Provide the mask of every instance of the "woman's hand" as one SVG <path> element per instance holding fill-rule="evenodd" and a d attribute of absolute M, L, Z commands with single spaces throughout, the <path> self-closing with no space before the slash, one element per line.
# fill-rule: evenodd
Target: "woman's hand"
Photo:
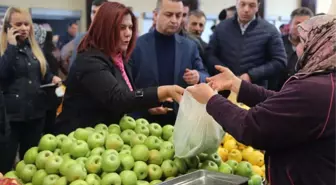
<path fill-rule="evenodd" d="M 193 97 L 195 99 L 200 103 L 203 104 L 207 104 L 211 97 L 215 95 L 216 94 L 214 90 L 207 84 L 203 83 L 188 87 L 187 90 Z"/>
<path fill-rule="evenodd" d="M 226 90 L 230 90 L 238 94 L 239 89 L 241 84 L 241 79 L 240 79 L 233 74 L 228 68 L 222 66 L 216 65 L 215 67 L 220 73 L 214 76 L 207 78 L 207 81 L 211 87 L 215 90 L 220 91 Z"/>
<path fill-rule="evenodd" d="M 19 33 L 17 28 L 11 27 L 12 28 L 8 28 L 7 31 L 7 40 L 9 44 L 17 46 L 15 45 L 17 45 L 17 41 L 16 39 L 18 35 L 19 37 L 20 33 Z"/>
<path fill-rule="evenodd" d="M 55 84 L 61 84 L 62 83 L 62 79 L 57 76 L 54 76 L 52 79 L 52 83 Z"/>
<path fill-rule="evenodd" d="M 177 85 L 171 85 L 167 86 L 162 86 L 158 87 L 158 93 L 159 101 L 162 102 L 173 99 L 175 101 L 179 103 L 181 99 L 184 92 L 184 89 L 181 87 Z"/>

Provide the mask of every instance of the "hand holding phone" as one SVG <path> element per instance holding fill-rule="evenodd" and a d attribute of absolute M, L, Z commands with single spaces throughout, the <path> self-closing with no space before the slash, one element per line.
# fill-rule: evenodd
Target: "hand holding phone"
<path fill-rule="evenodd" d="M 7 40 L 9 44 L 13 45 L 17 45 L 17 38 L 20 34 L 19 35 L 18 29 L 13 27 L 8 23 L 6 26 L 6 29 L 5 29 L 7 32 Z"/>

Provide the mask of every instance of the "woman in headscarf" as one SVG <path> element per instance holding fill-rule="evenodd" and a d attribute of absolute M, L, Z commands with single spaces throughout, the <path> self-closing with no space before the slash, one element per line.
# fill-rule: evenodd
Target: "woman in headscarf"
<path fill-rule="evenodd" d="M 216 66 L 221 73 L 208 79 L 209 84 L 200 84 L 187 89 L 199 103 L 206 104 L 207 111 L 223 128 L 240 142 L 265 151 L 266 171 L 268 183 L 272 185 L 330 185 L 335 184 L 335 128 L 336 122 L 335 105 L 336 57 L 335 45 L 336 41 L 336 16 L 325 15 L 314 17 L 303 23 L 298 27 L 301 42 L 297 47 L 297 54 L 299 58 L 297 66 L 297 73 L 288 80 L 279 92 L 274 92 L 241 80 L 235 76 L 227 68 Z M 230 90 L 238 95 L 238 101 L 252 107 L 248 110 L 244 110 L 233 104 L 223 97 L 214 93 L 213 89 L 220 90 Z"/>

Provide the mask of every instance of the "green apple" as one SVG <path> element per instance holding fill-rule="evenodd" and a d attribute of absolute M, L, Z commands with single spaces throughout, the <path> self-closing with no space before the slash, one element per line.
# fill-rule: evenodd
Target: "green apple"
<path fill-rule="evenodd" d="M 74 140 L 68 137 L 65 138 L 64 137 L 59 145 L 60 145 L 60 148 L 63 154 L 69 153 L 72 147 L 72 143 L 75 142 Z"/>
<path fill-rule="evenodd" d="M 108 132 L 108 128 L 107 125 L 106 125 L 102 123 L 99 123 L 101 124 L 97 124 L 95 127 L 96 132 L 97 131 L 101 131 Z"/>
<path fill-rule="evenodd" d="M 136 126 L 141 125 L 145 126 L 149 126 L 149 122 L 145 119 L 144 118 L 140 118 L 136 120 Z"/>
<path fill-rule="evenodd" d="M 149 156 L 148 163 L 151 164 L 161 165 L 163 161 L 163 158 L 158 150 L 150 150 L 149 152 Z"/>
<path fill-rule="evenodd" d="M 165 139 L 163 140 L 168 141 L 171 136 L 172 138 L 174 130 L 174 126 L 170 125 L 166 125 L 162 127 L 162 139 Z"/>
<path fill-rule="evenodd" d="M 78 179 L 84 180 L 86 178 L 87 174 L 87 172 L 84 166 L 81 164 L 75 163 L 77 164 L 74 164 L 70 165 L 65 176 L 66 176 L 68 182 L 72 182 L 76 180 L 80 180 Z"/>
<path fill-rule="evenodd" d="M 42 169 L 39 170 L 33 175 L 32 182 L 33 185 L 43 185 L 43 181 L 46 176 L 48 175 L 46 171 Z"/>
<path fill-rule="evenodd" d="M 131 152 L 133 157 L 135 161 L 142 161 L 146 162 L 148 160 L 149 156 L 149 151 L 147 146 L 142 144 L 138 145 L 136 145 L 132 148 Z"/>
<path fill-rule="evenodd" d="M 101 156 L 95 155 L 88 157 L 85 164 L 85 168 L 86 167 L 88 173 L 91 173 L 96 174 L 100 173 L 101 170 L 102 160 Z"/>
<path fill-rule="evenodd" d="M 218 171 L 218 165 L 213 161 L 207 160 L 203 162 L 200 168 L 203 169 L 210 171 Z"/>
<path fill-rule="evenodd" d="M 16 172 L 16 173 L 19 177 L 21 172 L 24 168 L 25 166 L 26 165 L 24 161 L 23 160 L 18 163 L 17 164 L 15 168 Z"/>
<path fill-rule="evenodd" d="M 87 140 L 91 132 L 83 128 L 79 128 L 77 129 L 76 129 L 74 133 L 74 137 L 78 140 L 88 141 Z"/>
<path fill-rule="evenodd" d="M 225 162 L 229 165 L 230 165 L 230 166 L 233 170 L 234 172 L 238 164 L 238 162 L 234 160 L 229 160 Z"/>
<path fill-rule="evenodd" d="M 175 177 L 169 177 L 164 180 L 167 181 L 177 178 Z"/>
<path fill-rule="evenodd" d="M 38 147 L 33 147 L 31 148 L 26 152 L 24 156 L 24 160 L 25 164 L 33 164 L 35 163 L 38 152 Z"/>
<path fill-rule="evenodd" d="M 8 172 L 3 176 L 7 178 L 19 179 L 18 175 L 17 175 L 16 171 L 10 171 Z"/>
<path fill-rule="evenodd" d="M 161 166 L 161 168 L 163 172 L 163 174 L 166 178 L 171 177 L 176 177 L 178 173 L 178 169 L 175 164 L 172 160 L 167 160 L 163 161 L 163 162 Z"/>
<path fill-rule="evenodd" d="M 69 171 L 69 167 L 74 164 L 78 164 L 77 163 L 75 160 L 71 159 L 65 160 L 63 158 L 63 161 L 61 165 L 59 170 L 61 175 L 66 176 L 67 172 Z"/>
<path fill-rule="evenodd" d="M 27 183 L 32 181 L 32 179 L 37 170 L 36 166 L 32 164 L 26 164 L 22 170 L 21 170 L 20 174 L 20 178 L 23 182 Z"/>
<path fill-rule="evenodd" d="M 262 181 L 262 177 L 259 175 L 252 175 L 249 181 L 248 180 L 248 185 L 262 185 L 263 184 Z"/>
<path fill-rule="evenodd" d="M 157 123 L 152 123 L 147 127 L 149 127 L 150 135 L 155 136 L 159 138 L 162 136 L 162 127 Z"/>
<path fill-rule="evenodd" d="M 55 174 L 51 174 L 51 175 L 46 176 L 44 179 L 42 184 L 45 185 L 54 185 L 59 178 L 60 178 L 59 176 Z"/>
<path fill-rule="evenodd" d="M 50 157 L 49 157 L 46 162 L 45 165 L 45 171 L 49 174 L 57 174 L 59 173 L 59 169 L 61 165 L 63 162 L 63 158 L 59 156 L 54 155 Z"/>
<path fill-rule="evenodd" d="M 198 156 L 194 156 L 192 157 L 186 158 L 185 160 L 189 169 L 194 169 L 198 168 L 199 164 L 200 164 L 200 160 L 199 160 Z"/>
<path fill-rule="evenodd" d="M 137 185 L 149 185 L 149 182 L 148 182 L 144 180 L 138 180 L 137 183 Z"/>
<path fill-rule="evenodd" d="M 85 157 L 80 157 L 76 159 L 76 162 L 84 166 L 84 168 L 87 160 L 87 158 Z"/>
<path fill-rule="evenodd" d="M 87 143 L 86 142 L 81 140 L 77 140 L 76 142 L 73 142 L 72 146 L 69 153 L 70 153 L 72 157 L 77 158 L 81 157 L 85 157 L 89 151 L 89 147 Z"/>
<path fill-rule="evenodd" d="M 42 151 L 39 153 L 38 154 L 36 158 L 36 167 L 39 169 L 43 169 L 45 168 L 45 164 L 47 160 L 50 156 L 53 156 L 53 153 L 51 151 L 45 150 L 47 151 Z"/>
<path fill-rule="evenodd" d="M 148 165 L 148 179 L 151 181 L 156 180 L 160 180 L 162 176 L 163 173 L 161 167 L 155 164 L 152 164 Z"/>
<path fill-rule="evenodd" d="M 151 150 L 155 149 L 158 150 L 159 150 L 162 143 L 162 141 L 156 136 L 148 136 L 146 139 L 144 144 Z"/>
<path fill-rule="evenodd" d="M 130 170 L 134 167 L 135 163 L 134 158 L 130 155 L 122 155 L 118 158 L 120 158 L 121 165 L 121 169 L 124 170 Z"/>
<path fill-rule="evenodd" d="M 120 164 L 121 163 L 118 155 L 113 154 L 109 154 L 102 157 L 102 168 L 104 172 L 114 172 L 119 168 Z"/>
<path fill-rule="evenodd" d="M 187 172 L 188 168 L 187 164 L 185 160 L 181 158 L 175 158 L 174 161 L 175 165 L 177 168 L 179 173 L 181 174 L 185 174 Z"/>
<path fill-rule="evenodd" d="M 105 150 L 103 147 L 96 147 L 98 148 L 94 148 L 90 153 L 91 156 L 95 155 L 102 156 L 102 155 Z"/>
<path fill-rule="evenodd" d="M 63 154 L 61 150 L 62 149 L 57 148 L 57 150 L 56 148 L 53 154 L 57 156 L 62 156 Z"/>
<path fill-rule="evenodd" d="M 94 131 L 100 133 L 102 136 L 103 134 L 104 140 L 105 141 L 107 134 L 108 136 L 108 131 L 100 130 L 98 131 Z"/>
<path fill-rule="evenodd" d="M 134 171 L 126 170 L 124 172 L 123 170 L 120 174 L 121 181 L 123 185 L 137 185 L 137 177 Z"/>
<path fill-rule="evenodd" d="M 55 183 L 54 185 L 67 185 L 67 181 L 66 177 L 60 177 Z"/>
<path fill-rule="evenodd" d="M 107 172 L 103 172 L 101 175 L 101 179 L 102 178 L 107 174 L 109 174 Z"/>
<path fill-rule="evenodd" d="M 24 185 L 34 185 L 31 183 L 27 183 Z"/>
<path fill-rule="evenodd" d="M 124 144 L 124 142 L 120 136 L 116 134 L 110 134 L 108 135 L 107 135 L 106 139 L 105 148 L 108 149 L 113 149 L 119 152 Z"/>
<path fill-rule="evenodd" d="M 146 139 L 148 137 L 143 134 L 135 134 L 131 139 L 130 143 L 131 147 L 134 147 L 135 145 L 144 144 L 144 143 Z"/>
<path fill-rule="evenodd" d="M 69 137 L 65 136 L 67 135 L 61 134 L 56 136 L 58 145 L 57 144 L 57 148 L 61 148 L 61 145 L 64 139 Z"/>
<path fill-rule="evenodd" d="M 53 135 L 51 134 L 47 134 L 43 136 L 39 142 L 38 147 L 40 151 L 43 151 L 48 150 L 52 152 L 57 148 L 58 142 L 57 138 Z"/>
<path fill-rule="evenodd" d="M 63 161 L 71 159 L 72 160 L 70 153 L 67 153 L 62 155 Z"/>
<path fill-rule="evenodd" d="M 149 130 L 148 126 L 142 125 L 137 125 L 135 128 L 135 132 L 139 134 L 142 134 L 146 136 L 149 136 Z"/>
<path fill-rule="evenodd" d="M 74 131 L 68 134 L 68 138 L 73 139 L 71 140 L 76 140 L 74 136 Z"/>
<path fill-rule="evenodd" d="M 119 154 L 116 150 L 112 149 L 107 149 L 109 150 L 105 150 L 102 155 L 102 158 L 104 158 L 104 157 L 109 155 L 112 154 L 116 156 L 120 155 Z"/>
<path fill-rule="evenodd" d="M 135 162 L 133 170 L 137 176 L 138 181 L 139 180 L 142 180 L 146 178 L 148 174 L 148 167 L 146 163 L 142 161 L 139 161 Z"/>
<path fill-rule="evenodd" d="M 252 172 L 252 166 L 249 162 L 243 161 L 239 163 L 238 163 L 237 167 L 235 169 L 235 174 L 238 175 L 245 177 L 249 177 L 248 178 L 252 175 L 253 170 Z"/>
<path fill-rule="evenodd" d="M 208 160 L 208 158 L 209 154 L 203 153 L 199 154 L 198 156 L 201 162 L 203 162 L 207 160 Z"/>
<path fill-rule="evenodd" d="M 167 140 L 172 143 L 174 142 L 174 137 L 172 136 Z"/>
<path fill-rule="evenodd" d="M 107 174 L 103 176 L 101 181 L 101 185 L 121 185 L 121 177 L 116 173 L 107 173 Z"/>
<path fill-rule="evenodd" d="M 136 133 L 132 130 L 128 129 L 123 131 L 122 131 L 120 135 L 125 144 L 131 145 L 130 144 L 131 139 Z"/>
<path fill-rule="evenodd" d="M 119 125 L 115 124 L 111 124 L 108 128 L 108 133 L 113 134 L 121 135 L 119 134 L 121 134 L 121 130 Z"/>
<path fill-rule="evenodd" d="M 219 166 L 220 166 L 222 162 L 221 158 L 218 154 L 217 152 L 209 155 L 208 156 L 207 160 L 210 160 L 216 163 L 218 167 Z"/>
<path fill-rule="evenodd" d="M 122 117 L 119 124 L 122 131 L 127 130 L 127 129 L 134 130 L 136 126 L 136 122 L 135 121 L 132 117 L 128 116 L 123 116 L 125 117 Z"/>
<path fill-rule="evenodd" d="M 150 185 L 158 185 L 163 182 L 160 180 L 154 180 L 150 182 Z"/>
<path fill-rule="evenodd" d="M 127 150 L 131 151 L 131 147 L 128 145 L 126 144 L 125 143 L 121 149 L 121 151 L 126 150 Z"/>
<path fill-rule="evenodd" d="M 173 144 L 171 142 L 165 141 L 161 144 L 160 151 L 160 153 L 163 158 L 163 160 L 173 159 L 175 153 L 175 149 Z"/>
<path fill-rule="evenodd" d="M 221 163 L 220 167 L 219 165 L 219 170 L 218 171 L 225 174 L 233 174 L 233 170 L 230 165 L 229 165 L 226 163 Z"/>
<path fill-rule="evenodd" d="M 85 181 L 83 180 L 76 180 L 72 182 L 71 181 L 70 185 L 87 185 L 89 184 Z"/>
<path fill-rule="evenodd" d="M 132 155 L 131 151 L 129 150 L 124 150 L 119 153 L 119 158 L 121 158 L 128 155 Z"/>
<path fill-rule="evenodd" d="M 89 174 L 88 176 L 87 174 L 86 181 L 88 184 L 89 185 L 100 185 L 101 183 L 101 178 L 96 174 Z"/>
<path fill-rule="evenodd" d="M 90 149 L 94 149 L 95 148 L 104 146 L 105 140 L 104 134 L 103 136 L 102 133 L 96 132 L 91 133 L 88 137 L 87 142 L 87 143 Z"/>

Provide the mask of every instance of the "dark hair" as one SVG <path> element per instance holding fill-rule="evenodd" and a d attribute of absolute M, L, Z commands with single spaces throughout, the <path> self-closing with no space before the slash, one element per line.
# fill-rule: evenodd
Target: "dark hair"
<path fill-rule="evenodd" d="M 93 6 L 101 6 L 103 3 L 108 2 L 107 0 L 94 0 L 92 3 Z"/>
<path fill-rule="evenodd" d="M 206 20 L 206 16 L 205 13 L 201 10 L 194 10 L 189 12 L 189 16 L 194 16 L 199 18 L 204 17 Z"/>
<path fill-rule="evenodd" d="M 216 25 L 212 25 L 214 26 L 211 26 L 211 30 L 212 30 L 216 29 Z"/>
<path fill-rule="evenodd" d="M 156 11 L 158 8 L 159 10 L 162 4 L 162 1 L 164 0 L 157 0 L 156 7 Z M 183 4 L 182 0 L 170 0 L 168 1 L 177 2 L 182 2 Z"/>
<path fill-rule="evenodd" d="M 73 25 L 77 25 L 79 24 L 75 21 L 71 21 L 70 23 L 69 21 L 68 27 L 71 27 Z"/>
<path fill-rule="evenodd" d="M 182 0 L 184 8 L 185 7 L 187 7 L 185 6 L 189 7 L 189 11 L 193 11 L 199 9 L 200 4 L 199 0 Z"/>
<path fill-rule="evenodd" d="M 236 6 L 232 6 L 228 8 L 227 7 L 226 11 L 232 11 L 236 12 L 237 11 Z"/>
<path fill-rule="evenodd" d="M 224 9 L 219 13 L 218 18 L 220 21 L 221 21 L 225 20 L 227 16 L 227 12 L 226 9 Z"/>
<path fill-rule="evenodd" d="M 301 7 L 299 8 L 298 8 L 293 11 L 292 12 L 290 16 L 292 20 L 295 16 L 306 16 L 313 17 L 314 15 L 314 14 L 311 9 L 310 9 L 306 7 Z"/>
<path fill-rule="evenodd" d="M 281 29 L 285 27 L 285 24 L 281 24 L 279 28 Z"/>
<path fill-rule="evenodd" d="M 130 56 L 135 46 L 135 43 L 137 31 L 137 23 L 136 18 L 131 10 L 124 5 L 120 3 L 114 2 L 105 2 L 100 8 L 96 15 L 96 17 L 93 21 L 87 33 L 82 40 L 78 48 L 78 52 L 85 51 L 90 48 L 95 48 L 101 50 L 105 54 L 109 56 L 113 54 L 117 54 L 117 46 L 120 40 L 120 31 L 121 27 L 120 26 L 124 16 L 130 14 L 132 18 L 133 27 L 132 28 L 133 35 L 132 35 L 129 46 L 127 49 L 125 56 L 127 61 Z"/>

